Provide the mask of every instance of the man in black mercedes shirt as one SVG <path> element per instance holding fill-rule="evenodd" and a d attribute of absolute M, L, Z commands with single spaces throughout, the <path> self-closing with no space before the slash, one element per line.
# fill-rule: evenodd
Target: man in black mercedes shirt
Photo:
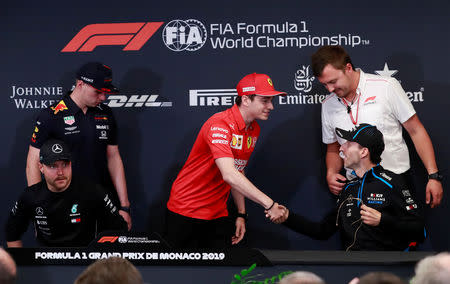
<path fill-rule="evenodd" d="M 413 198 L 402 177 L 386 170 L 379 164 L 381 160 L 380 156 L 384 149 L 383 135 L 374 125 L 362 124 L 349 132 L 338 128 L 335 129 L 337 135 L 348 141 L 340 147 L 340 155 L 344 162 L 345 167 L 353 170 L 357 178 L 346 183 L 337 201 L 337 208 L 330 212 L 320 223 L 312 222 L 303 217 L 287 210 L 283 217 L 274 222 L 281 223 L 298 232 L 316 239 L 329 239 L 339 228 L 341 239 L 346 250 L 406 250 L 414 246 L 419 242 L 423 241 L 425 232 L 423 219 L 419 212 L 419 205 Z"/>
<path fill-rule="evenodd" d="M 51 139 L 46 141 L 41 147 L 39 157 L 39 169 L 44 176 L 44 180 L 25 189 L 21 196 L 12 209 L 6 225 L 6 238 L 8 247 L 22 247 L 21 237 L 28 227 L 29 221 L 33 220 L 38 241 L 44 246 L 63 247 L 78 247 L 87 246 L 96 236 L 97 221 L 101 222 L 103 230 L 126 231 L 127 224 L 118 212 L 117 208 L 111 200 L 108 194 L 101 186 L 76 178 L 72 179 L 71 154 L 67 146 L 63 141 Z"/>

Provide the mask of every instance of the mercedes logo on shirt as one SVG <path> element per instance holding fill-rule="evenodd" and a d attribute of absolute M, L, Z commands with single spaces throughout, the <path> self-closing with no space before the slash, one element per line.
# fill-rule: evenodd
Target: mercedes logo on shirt
<path fill-rule="evenodd" d="M 63 150 L 61 145 L 59 144 L 54 144 L 52 147 L 52 151 L 57 154 L 61 153 Z"/>
<path fill-rule="evenodd" d="M 44 211 L 43 208 L 39 207 L 36 208 L 36 213 L 39 215 L 43 215 Z"/>

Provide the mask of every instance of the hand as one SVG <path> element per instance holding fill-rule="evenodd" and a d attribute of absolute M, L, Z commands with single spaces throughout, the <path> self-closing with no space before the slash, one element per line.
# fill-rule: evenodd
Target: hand
<path fill-rule="evenodd" d="M 283 206 L 280 207 L 278 203 L 274 203 L 274 204 L 270 210 L 265 210 L 266 216 L 268 218 L 273 222 L 283 216 L 285 212 L 285 207 Z"/>
<path fill-rule="evenodd" d="M 289 214 L 289 210 L 284 206 L 282 205 L 278 205 L 279 208 L 284 210 L 284 214 L 279 218 L 272 221 L 276 224 L 280 224 L 284 222 L 288 219 Z"/>
<path fill-rule="evenodd" d="M 234 245 L 240 242 L 243 238 L 245 234 L 246 230 L 245 223 L 245 219 L 241 217 L 237 217 L 235 222 L 236 230 L 235 234 L 232 237 L 232 245 Z"/>
<path fill-rule="evenodd" d="M 346 178 L 340 174 L 338 173 L 331 173 L 326 175 L 328 176 L 326 177 L 330 192 L 335 195 L 338 195 L 342 190 L 345 184 Z"/>
<path fill-rule="evenodd" d="M 355 277 L 347 284 L 358 284 L 359 282 L 359 278 Z"/>
<path fill-rule="evenodd" d="M 128 231 L 130 231 L 132 226 L 132 222 L 130 214 L 128 212 L 121 210 L 119 210 L 119 213 L 123 218 L 127 224 L 128 228 Z"/>
<path fill-rule="evenodd" d="M 372 226 L 378 226 L 380 222 L 381 218 L 381 212 L 377 211 L 377 210 L 367 206 L 363 204 L 362 206 L 361 204 L 361 210 L 360 212 L 362 221 L 366 224 Z"/>
<path fill-rule="evenodd" d="M 442 184 L 439 180 L 430 179 L 429 180 L 426 187 L 426 204 L 430 204 L 430 207 L 433 208 L 439 206 L 442 200 L 443 195 L 443 191 Z"/>

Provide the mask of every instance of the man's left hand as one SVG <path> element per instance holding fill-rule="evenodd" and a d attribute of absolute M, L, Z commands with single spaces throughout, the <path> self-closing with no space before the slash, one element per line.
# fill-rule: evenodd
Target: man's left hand
<path fill-rule="evenodd" d="M 119 210 L 119 213 L 123 218 L 126 222 L 128 227 L 128 231 L 130 231 L 132 226 L 132 222 L 130 214 L 128 212 L 121 210 Z"/>
<path fill-rule="evenodd" d="M 236 230 L 234 236 L 232 236 L 232 245 L 234 245 L 240 242 L 243 238 L 245 234 L 246 230 L 245 223 L 245 219 L 241 217 L 237 217 L 235 222 Z"/>
<path fill-rule="evenodd" d="M 377 211 L 377 210 L 367 206 L 363 204 L 361 207 L 361 211 L 360 212 L 362 221 L 366 224 L 372 226 L 378 226 L 380 222 L 381 218 L 381 212 Z"/>
<path fill-rule="evenodd" d="M 426 188 L 426 204 L 430 204 L 430 208 L 434 208 L 440 205 L 443 195 L 443 189 L 442 184 L 439 180 L 429 179 Z"/>

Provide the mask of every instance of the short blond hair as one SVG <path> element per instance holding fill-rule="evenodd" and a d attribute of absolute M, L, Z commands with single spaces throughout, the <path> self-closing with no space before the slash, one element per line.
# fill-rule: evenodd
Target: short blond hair
<path fill-rule="evenodd" d="M 325 281 L 314 273 L 305 271 L 297 271 L 295 272 L 290 274 L 283 277 L 279 283 L 280 284 L 325 284 Z"/>
<path fill-rule="evenodd" d="M 450 283 L 450 252 L 443 252 L 436 255 L 426 257 L 418 262 L 415 268 L 415 275 L 411 282 L 413 284 L 439 284 Z"/>
<path fill-rule="evenodd" d="M 143 284 L 143 280 L 140 273 L 132 263 L 125 259 L 118 257 L 109 257 L 111 258 L 103 259 L 99 260 L 88 266 L 77 278 L 73 284 L 91 284 L 95 283 L 122 284 Z"/>

